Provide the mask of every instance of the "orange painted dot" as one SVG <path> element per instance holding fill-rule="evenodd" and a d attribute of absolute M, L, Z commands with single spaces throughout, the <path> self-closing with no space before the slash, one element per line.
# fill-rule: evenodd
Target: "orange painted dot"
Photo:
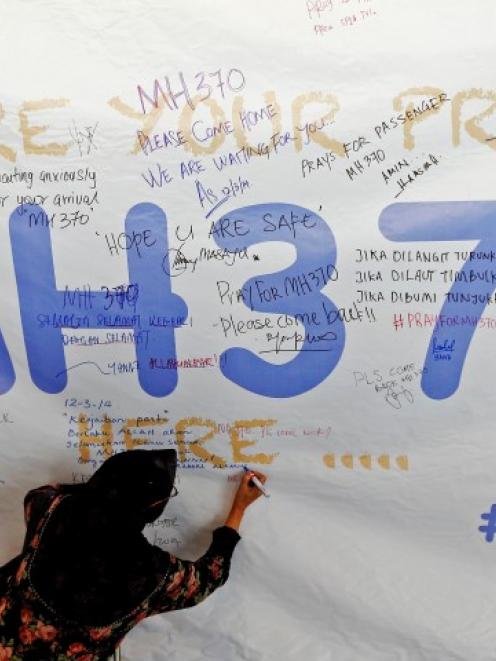
<path fill-rule="evenodd" d="M 329 453 L 323 456 L 323 460 L 324 464 L 330 468 L 335 468 L 335 458 L 333 453 Z"/>
<path fill-rule="evenodd" d="M 351 454 L 341 455 L 341 461 L 344 466 L 349 469 L 353 469 L 353 457 Z"/>
<path fill-rule="evenodd" d="M 380 455 L 377 460 L 379 464 L 382 468 L 386 470 L 390 468 L 390 459 L 389 455 Z"/>
<path fill-rule="evenodd" d="M 367 454 L 359 456 L 359 459 L 362 466 L 370 471 L 372 463 L 371 456 L 372 455 Z"/>

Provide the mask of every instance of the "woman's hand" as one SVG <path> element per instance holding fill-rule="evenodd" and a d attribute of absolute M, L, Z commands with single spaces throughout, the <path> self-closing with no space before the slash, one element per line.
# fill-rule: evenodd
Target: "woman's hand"
<path fill-rule="evenodd" d="M 259 479 L 262 484 L 266 482 L 266 476 L 259 472 L 253 470 L 248 473 L 243 474 L 240 484 L 234 498 L 231 510 L 224 524 L 238 530 L 246 508 L 262 495 L 261 491 L 254 485 L 250 484 L 251 478 L 254 474 Z"/>
<path fill-rule="evenodd" d="M 251 482 L 251 477 L 254 476 L 258 478 L 263 485 L 266 481 L 266 476 L 259 472 L 252 470 L 242 475 L 242 479 L 234 498 L 233 504 L 242 508 L 245 509 L 261 496 L 262 492 Z"/>

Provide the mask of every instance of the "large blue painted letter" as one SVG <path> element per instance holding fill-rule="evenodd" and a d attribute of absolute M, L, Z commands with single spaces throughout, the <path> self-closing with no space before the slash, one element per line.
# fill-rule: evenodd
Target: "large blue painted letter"
<path fill-rule="evenodd" d="M 270 363 L 244 348 L 232 348 L 225 351 L 220 361 L 222 373 L 229 379 L 243 388 L 260 395 L 277 398 L 291 397 L 304 393 L 321 383 L 335 368 L 343 351 L 345 339 L 344 324 L 334 303 L 320 292 L 334 271 L 336 262 L 336 248 L 332 231 L 322 218 L 308 209 L 290 204 L 276 203 L 249 206 L 234 210 L 217 221 L 212 232 L 219 246 L 232 251 L 270 241 L 291 243 L 296 250 L 296 260 L 291 266 L 279 272 L 260 275 L 247 281 L 243 286 L 244 291 L 255 292 L 255 296 L 250 296 L 252 309 L 267 313 L 282 313 L 292 317 L 305 313 L 315 321 L 310 326 L 305 323 L 305 338 L 295 358 L 282 365 Z M 231 236 L 222 229 L 235 220 L 242 222 L 247 231 L 243 236 Z M 312 332 L 327 336 L 326 340 L 315 345 L 309 336 Z M 275 294 L 266 300 L 256 294 L 261 287 Z M 300 223 L 291 228 L 291 222 L 294 217 L 300 218 Z M 306 225 L 301 224 L 301 220 L 306 214 L 308 218 Z M 286 221 L 280 222 L 283 215 Z"/>
<path fill-rule="evenodd" d="M 463 280 L 454 281 L 449 294 L 465 294 L 479 297 L 478 302 L 454 302 L 447 299 L 442 308 L 441 315 L 452 317 L 465 313 L 479 320 L 487 304 L 487 299 L 495 290 L 495 286 L 478 278 L 471 281 L 470 272 L 475 266 L 478 271 L 495 270 L 494 256 L 496 248 L 496 201 L 462 202 L 398 203 L 385 207 L 379 219 L 379 226 L 384 236 L 393 241 L 480 241 L 472 251 L 479 253 L 476 261 L 466 261 L 461 272 Z M 458 388 L 467 353 L 476 325 L 437 326 L 431 338 L 424 365 L 426 369 L 422 379 L 422 390 L 432 399 L 442 399 L 451 396 Z M 450 361 L 435 361 L 434 346 L 453 343 L 453 352 Z"/>
<path fill-rule="evenodd" d="M 15 373 L 9 353 L 1 331 L 0 332 L 0 395 L 8 392 L 15 382 Z"/>
<path fill-rule="evenodd" d="M 83 328 L 102 329 L 131 328 L 136 330 L 135 321 L 138 317 L 142 326 L 149 328 L 148 343 L 135 344 L 140 386 L 149 394 L 157 397 L 170 394 L 177 386 L 177 371 L 173 369 L 153 369 L 150 359 L 156 357 L 176 358 L 174 329 L 187 318 L 187 307 L 183 300 L 171 292 L 169 269 L 163 268 L 168 252 L 167 223 L 165 213 L 155 204 L 141 203 L 132 207 L 127 214 L 125 225 L 127 235 L 149 230 L 149 246 L 142 258 L 135 246 L 127 251 L 130 282 L 138 284 L 140 293 L 130 322 L 108 324 L 108 295 L 102 292 L 92 292 L 92 308 L 80 313 L 89 319 Z M 29 367 L 33 382 L 42 390 L 49 393 L 59 393 L 67 384 L 67 377 L 62 328 L 77 328 L 64 306 L 64 292 L 56 289 L 55 275 L 49 227 L 47 223 L 30 223 L 30 218 L 44 218 L 43 209 L 35 205 L 25 205 L 17 208 L 10 216 L 10 232 L 22 323 Z M 154 324 L 149 321 L 151 315 L 176 320 L 166 325 Z M 52 321 L 41 328 L 39 315 L 48 316 Z"/>

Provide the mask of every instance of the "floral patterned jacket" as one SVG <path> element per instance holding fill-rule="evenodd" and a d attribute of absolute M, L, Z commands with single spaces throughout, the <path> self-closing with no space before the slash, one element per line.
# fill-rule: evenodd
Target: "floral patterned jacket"
<path fill-rule="evenodd" d="M 57 491 L 56 487 L 48 486 L 36 490 L 27 495 L 25 512 L 27 527 L 26 538 L 22 554 L 0 569 L 0 661 L 97 661 L 105 659 L 111 654 L 123 638 L 135 625 L 148 616 L 194 606 L 226 582 L 229 573 L 230 559 L 235 546 L 240 538 L 236 531 L 225 526 L 214 530 L 212 543 L 205 555 L 195 562 L 182 560 L 168 553 L 163 554 L 169 560 L 164 567 L 163 577 L 156 587 L 137 607 L 122 618 L 105 626 L 87 626 L 66 620 L 63 615 L 52 609 L 37 592 L 31 581 L 30 568 L 46 524 L 53 511 L 66 496 Z M 43 504 L 43 515 L 36 517 L 33 512 L 32 504 L 35 500 Z"/>

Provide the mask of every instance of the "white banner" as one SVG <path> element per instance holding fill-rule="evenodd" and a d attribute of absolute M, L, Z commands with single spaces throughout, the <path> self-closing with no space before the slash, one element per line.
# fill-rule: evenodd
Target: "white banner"
<path fill-rule="evenodd" d="M 45 1 L 3 3 L 0 126 L 0 280 L 0 488 L 2 496 L 2 563 L 18 553 L 23 539 L 22 497 L 29 489 L 52 481 L 81 483 L 112 453 L 137 447 L 177 447 L 180 494 L 147 533 L 152 542 L 183 558 L 196 558 L 209 546 L 211 530 L 224 521 L 243 464 L 266 472 L 271 499 L 260 499 L 246 514 L 227 585 L 195 609 L 156 617 L 142 623 L 123 641 L 123 658 L 151 661 L 491 661 L 496 655 L 493 536 L 496 529 L 492 380 L 496 334 L 496 204 L 494 192 L 496 113 L 493 1 L 296 0 L 251 3 L 137 0 L 126 3 Z"/>

